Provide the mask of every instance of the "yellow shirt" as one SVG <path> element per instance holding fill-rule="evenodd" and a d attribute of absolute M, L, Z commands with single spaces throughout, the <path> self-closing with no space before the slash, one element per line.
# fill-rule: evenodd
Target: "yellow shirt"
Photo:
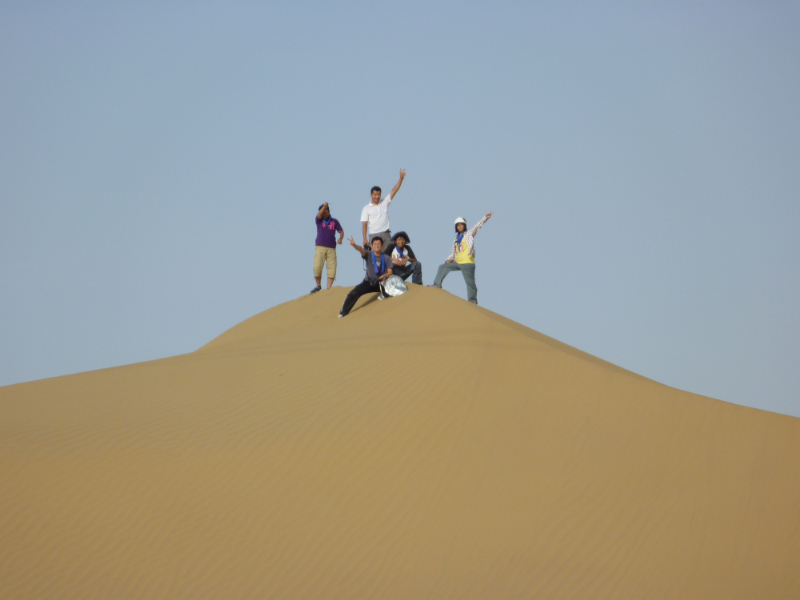
<path fill-rule="evenodd" d="M 465 237 L 458 245 L 455 262 L 459 264 L 475 264 L 475 259 L 474 254 L 472 255 L 469 254 L 469 247 L 467 243 Z"/>

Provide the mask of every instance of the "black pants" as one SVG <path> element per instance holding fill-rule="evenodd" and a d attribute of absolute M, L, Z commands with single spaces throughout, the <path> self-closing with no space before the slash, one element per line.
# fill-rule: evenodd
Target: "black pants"
<path fill-rule="evenodd" d="M 416 261 L 411 263 L 408 263 L 404 266 L 393 265 L 393 274 L 401 277 L 405 281 L 410 276 L 412 276 L 412 283 L 422 285 L 422 269 L 420 261 Z"/>
<path fill-rule="evenodd" d="M 347 296 L 340 312 L 343 315 L 348 315 L 360 297 L 365 294 L 373 292 L 379 292 L 381 291 L 378 283 L 371 283 L 366 280 L 355 286 Z"/>

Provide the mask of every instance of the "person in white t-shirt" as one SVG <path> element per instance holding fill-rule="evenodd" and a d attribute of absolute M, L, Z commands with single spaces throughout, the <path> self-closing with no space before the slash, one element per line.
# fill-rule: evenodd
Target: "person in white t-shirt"
<path fill-rule="evenodd" d="M 371 202 L 363 208 L 361 216 L 363 240 L 364 246 L 369 247 L 372 240 L 376 237 L 380 237 L 383 241 L 383 248 L 387 247 L 391 240 L 391 235 L 388 212 L 389 205 L 392 201 L 399 190 L 406 174 L 405 170 L 401 168 L 399 180 L 389 195 L 381 200 L 381 188 L 375 185 L 371 190 Z"/>

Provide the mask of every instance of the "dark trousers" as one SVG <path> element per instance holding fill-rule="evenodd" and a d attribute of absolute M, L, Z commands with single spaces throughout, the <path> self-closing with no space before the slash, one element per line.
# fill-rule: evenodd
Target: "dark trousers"
<path fill-rule="evenodd" d="M 418 261 L 408 263 L 404 266 L 393 265 L 392 267 L 394 275 L 398 275 L 405 281 L 410 275 L 412 278 L 412 283 L 422 285 L 422 270 L 421 263 Z"/>
<path fill-rule="evenodd" d="M 377 282 L 373 284 L 366 280 L 364 280 L 353 288 L 348 294 L 341 309 L 340 314 L 344 315 L 348 315 L 360 297 L 365 294 L 373 292 L 380 292 L 381 290 Z"/>

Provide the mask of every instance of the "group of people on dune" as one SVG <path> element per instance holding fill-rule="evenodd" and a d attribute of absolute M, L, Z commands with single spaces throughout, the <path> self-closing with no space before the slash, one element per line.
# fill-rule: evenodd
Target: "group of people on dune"
<path fill-rule="evenodd" d="M 388 211 L 405 178 L 405 170 L 400 170 L 399 180 L 390 193 L 382 198 L 382 189 L 375 185 L 371 190 L 371 202 L 363 208 L 361 215 L 363 246 L 359 246 L 351 235 L 348 242 L 359 252 L 365 261 L 366 273 L 364 280 L 353 288 L 345 299 L 338 317 L 345 317 L 362 295 L 373 292 L 382 292 L 381 284 L 395 274 L 404 281 L 411 277 L 414 284 L 422 285 L 422 266 L 410 246 L 410 239 L 404 230 L 391 235 Z M 441 288 L 444 279 L 451 271 L 460 270 L 466 281 L 468 300 L 477 305 L 477 287 L 475 281 L 475 251 L 474 238 L 478 231 L 491 217 L 493 213 L 489 211 L 473 228 L 468 230 L 466 220 L 460 217 L 455 220 L 456 237 L 448 257 L 439 267 L 432 287 Z M 317 235 L 313 271 L 316 283 L 311 293 L 320 292 L 323 266 L 327 267 L 327 288 L 331 287 L 335 279 L 337 266 L 336 245 L 343 243 L 344 231 L 339 221 L 331 216 L 330 205 L 326 202 L 319 207 L 316 217 Z"/>

